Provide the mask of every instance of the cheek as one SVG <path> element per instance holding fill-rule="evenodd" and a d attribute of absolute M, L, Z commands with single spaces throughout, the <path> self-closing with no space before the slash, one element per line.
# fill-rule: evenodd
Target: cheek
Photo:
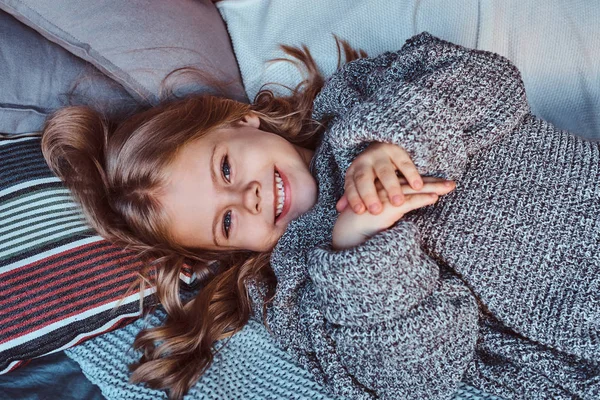
<path fill-rule="evenodd" d="M 244 222 L 244 226 L 239 232 L 242 239 L 241 241 L 246 244 L 253 249 L 263 244 L 270 234 L 270 232 L 265 223 L 256 219 L 256 220 L 249 219 Z"/>
<path fill-rule="evenodd" d="M 262 223 L 263 224 L 257 223 L 255 225 L 244 230 L 244 241 L 246 245 L 245 247 L 251 250 L 263 252 L 272 250 L 275 245 L 283 233 L 281 232 L 275 227 Z"/>

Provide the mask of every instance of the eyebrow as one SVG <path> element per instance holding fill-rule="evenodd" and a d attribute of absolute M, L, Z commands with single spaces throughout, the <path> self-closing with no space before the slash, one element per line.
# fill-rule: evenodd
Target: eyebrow
<path fill-rule="evenodd" d="M 217 177 L 214 168 L 214 160 L 216 151 L 217 143 L 213 147 L 211 152 L 209 168 L 214 188 L 217 186 Z M 212 230 L 213 238 L 213 242 L 216 247 L 222 247 L 217 241 L 217 228 L 218 220 L 217 215 L 213 219 Z"/>

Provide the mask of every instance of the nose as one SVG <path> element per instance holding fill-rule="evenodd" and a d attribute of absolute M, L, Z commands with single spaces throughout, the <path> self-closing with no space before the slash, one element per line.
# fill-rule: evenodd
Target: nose
<path fill-rule="evenodd" d="M 258 214 L 262 211 L 261 208 L 262 203 L 261 194 L 261 186 L 257 181 L 253 181 L 248 184 L 242 191 L 242 201 L 243 207 L 247 209 L 250 213 L 254 214 Z"/>

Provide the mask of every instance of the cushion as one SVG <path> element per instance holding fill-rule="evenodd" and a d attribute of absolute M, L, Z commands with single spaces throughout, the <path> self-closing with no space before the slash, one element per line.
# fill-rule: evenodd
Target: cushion
<path fill-rule="evenodd" d="M 214 6 L 206 1 L 182 2 L 141 1 L 89 3 L 72 2 L 0 1 L 0 30 L 2 41 L 0 70 L 5 78 L 0 97 L 0 373 L 10 371 L 32 358 L 70 347 L 94 336 L 129 323 L 140 315 L 140 294 L 138 290 L 127 291 L 137 280 L 142 263 L 132 254 L 110 244 L 97 235 L 87 226 L 78 207 L 71 199 L 68 191 L 46 166 L 40 151 L 39 138 L 2 139 L 2 135 L 33 132 L 40 129 L 48 113 L 66 104 L 106 104 L 117 112 L 126 112 L 123 108 L 156 101 L 160 96 L 160 83 L 170 70 L 188 65 L 199 67 L 211 64 L 214 81 L 228 82 L 228 90 L 242 92 L 237 69 L 223 24 Z M 142 294 L 147 304 L 154 304 L 153 289 L 148 289 Z M 209 90 L 207 85 L 193 86 L 184 89 Z M 181 278 L 190 281 L 190 272 Z"/>
<path fill-rule="evenodd" d="M 373 56 L 385 51 L 399 49 L 407 38 L 423 31 L 463 46 L 496 52 L 512 60 L 521 71 L 533 113 L 553 123 L 558 127 L 587 137 L 600 139 L 600 26 L 600 1 L 572 0 L 567 7 L 562 0 L 539 2 L 513 0 L 480 2 L 469 0 L 448 1 L 444 0 L 384 0 L 373 2 L 357 0 L 223 0 L 216 4 L 227 24 L 249 99 L 253 98 L 261 86 L 269 82 L 280 82 L 292 87 L 299 82 L 300 76 L 289 63 L 278 62 L 267 65 L 267 61 L 285 54 L 277 47 L 280 43 L 292 45 L 307 44 L 324 74 L 329 75 L 335 70 L 337 56 L 333 33 Z"/>
<path fill-rule="evenodd" d="M 179 79 L 181 90 L 177 93 L 206 91 L 218 84 L 223 85 L 224 93 L 234 98 L 245 99 L 236 63 L 225 27 L 214 5 L 209 0 L 171 0 L 167 2 L 162 0 L 114 0 L 82 2 L 78 0 L 58 0 L 49 2 L 41 0 L 0 0 L 0 8 L 75 55 L 89 62 L 109 77 L 123 86 L 136 100 L 152 104 L 159 100 L 163 78 L 178 68 L 190 66 L 197 67 L 210 77 L 205 83 L 191 84 L 192 79 L 197 80 L 198 76 Z"/>
<path fill-rule="evenodd" d="M 281 62 L 267 63 L 271 59 L 285 55 L 279 48 L 280 44 L 298 46 L 306 43 L 324 75 L 329 76 L 335 71 L 338 59 L 335 41 L 332 34 L 350 42 L 353 47 L 362 49 L 373 56 L 388 50 L 399 50 L 408 38 L 425 29 L 434 35 L 464 46 L 474 47 L 476 43 L 478 16 L 477 7 L 473 8 L 471 0 L 460 0 L 449 2 L 442 0 L 428 1 L 419 9 L 419 0 L 384 0 L 376 2 L 357 0 L 290 0 L 280 1 L 258 0 L 223 0 L 216 4 L 227 25 L 239 64 L 248 97 L 252 100 L 263 84 L 274 82 L 294 87 L 299 81 L 301 76 L 293 65 Z"/>
<path fill-rule="evenodd" d="M 98 334 L 116 329 L 140 316 L 140 294 L 137 286 L 129 293 L 128 288 L 136 282 L 142 263 L 135 255 L 112 245 L 95 234 L 84 221 L 80 210 L 58 178 L 54 176 L 46 165 L 41 153 L 39 137 L 38 138 L 0 139 L 0 246 L 0 373 L 10 371 L 29 359 L 70 347 Z M 154 303 L 152 287 L 143 292 L 147 304 Z"/>
<path fill-rule="evenodd" d="M 40 130 L 48 114 L 53 111 L 72 102 L 80 104 L 89 104 L 102 107 L 108 113 L 112 112 L 111 106 L 118 106 L 118 112 L 137 106 L 137 102 L 118 84 L 101 73 L 89 63 L 82 60 L 56 44 L 47 40 L 32 29 L 21 23 L 9 14 L 0 10 L 0 74 L 3 78 L 0 93 L 0 132 L 7 134 L 20 134 L 34 132 Z"/>

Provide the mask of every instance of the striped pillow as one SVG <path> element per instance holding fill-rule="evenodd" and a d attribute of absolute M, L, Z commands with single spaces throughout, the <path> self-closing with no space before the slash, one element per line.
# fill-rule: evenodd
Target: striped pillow
<path fill-rule="evenodd" d="M 69 192 L 47 167 L 41 153 L 39 138 L 24 138 L 10 140 L 0 139 L 0 373 L 8 372 L 30 359 L 73 346 L 99 334 L 113 330 L 133 321 L 140 316 L 140 295 L 138 289 L 125 294 L 130 285 L 136 281 L 142 264 L 133 254 L 111 244 L 95 234 L 85 222 L 81 211 L 71 198 Z M 153 288 L 144 291 L 146 305 L 154 301 Z"/>

